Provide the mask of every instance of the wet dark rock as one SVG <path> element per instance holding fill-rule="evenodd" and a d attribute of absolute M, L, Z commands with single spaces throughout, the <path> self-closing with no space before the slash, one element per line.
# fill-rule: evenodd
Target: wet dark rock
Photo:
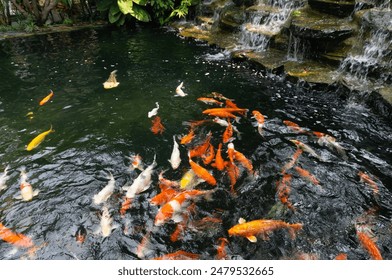
<path fill-rule="evenodd" d="M 254 5 L 256 3 L 257 3 L 258 0 L 234 0 L 232 1 L 236 4 L 234 5 L 241 7 L 239 6 L 244 6 L 248 7 Z"/>
<path fill-rule="evenodd" d="M 308 0 L 309 6 L 318 11 L 336 16 L 340 17 L 344 17 L 348 16 L 353 13 L 356 2 L 355 0 Z"/>
<path fill-rule="evenodd" d="M 222 29 L 230 31 L 234 31 L 239 29 L 240 26 L 244 23 L 245 19 L 245 15 L 242 8 L 234 7 L 235 6 L 228 8 L 224 11 L 223 11 L 219 20 L 219 25 Z"/>
<path fill-rule="evenodd" d="M 233 5 L 233 2 L 230 0 L 213 0 L 208 3 L 204 3 L 203 5 L 199 5 L 199 13 L 205 16 L 213 16 L 215 12 L 219 11 L 220 10 L 229 5 Z"/>

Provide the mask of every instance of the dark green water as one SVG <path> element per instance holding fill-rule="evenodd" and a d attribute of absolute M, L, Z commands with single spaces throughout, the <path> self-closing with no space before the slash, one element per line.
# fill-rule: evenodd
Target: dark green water
<path fill-rule="evenodd" d="M 152 230 L 147 259 L 179 250 L 200 254 L 203 259 L 215 259 L 218 238 L 229 238 L 227 249 L 230 258 L 262 259 L 298 258 L 303 252 L 323 259 L 332 259 L 340 252 L 346 253 L 349 259 L 368 259 L 369 255 L 361 246 L 354 230 L 358 220 L 364 220 L 377 238 L 377 244 L 384 259 L 391 259 L 392 175 L 392 128 L 389 122 L 363 105 L 341 97 L 340 92 L 320 92 L 285 83 L 276 77 L 266 77 L 247 65 L 234 63 L 221 52 L 199 42 L 184 40 L 165 30 L 144 28 L 128 31 L 90 30 L 9 40 L 0 42 L 0 168 L 10 166 L 6 189 L 0 192 L 0 221 L 7 227 L 31 237 L 35 244 L 47 244 L 35 253 L 37 259 L 137 259 L 136 250 L 144 235 Z M 175 226 L 172 222 L 155 229 L 153 223 L 158 208 L 149 204 L 148 199 L 158 193 L 158 173 L 167 169 L 166 178 L 177 181 L 189 167 L 186 146 L 180 146 L 182 161 L 179 169 L 172 171 L 168 162 L 172 149 L 172 137 L 187 134 L 188 128 L 181 122 L 207 118 L 200 113 L 209 106 L 195 100 L 213 91 L 219 92 L 234 100 L 239 107 L 260 111 L 267 116 L 265 138 L 259 135 L 249 114 L 237 126 L 243 138 L 234 140 L 235 147 L 251 159 L 259 177 L 253 178 L 243 173 L 236 186 L 237 196 L 230 195 L 227 176 L 213 171 L 219 183 L 212 202 L 199 201 L 190 220 L 196 221 L 204 217 L 219 217 L 223 222 L 204 229 L 187 228 L 178 242 L 168 240 Z M 322 192 L 292 171 L 290 201 L 297 207 L 295 212 L 283 211 L 276 194 L 276 183 L 281 177 L 281 169 L 296 150 L 288 139 L 298 139 L 311 146 L 327 160 L 321 162 L 305 154 L 301 156 L 300 166 L 315 175 L 322 184 Z M 271 234 L 270 239 L 253 244 L 241 237 L 228 237 L 227 230 L 235 224 L 241 216 L 247 220 L 271 218 L 303 223 L 304 227 L 292 241 L 284 230 Z M 146 165 L 150 164 L 156 154 L 158 164 L 154 171 L 152 188 L 139 196 L 123 219 L 118 213 L 124 194 L 121 187 L 132 182 L 140 172 L 129 170 L 129 155 L 139 153 Z M 101 207 L 92 205 L 92 197 L 106 185 L 108 171 L 117 179 L 115 191 L 108 201 L 108 206 L 117 226 L 109 237 L 103 239 L 99 232 Z M 336 153 L 315 143 L 310 137 L 293 133 L 283 124 L 282 120 L 291 120 L 306 128 L 332 134 L 347 151 L 348 159 L 344 160 Z M 20 193 L 20 171 L 25 168 L 29 183 L 41 192 L 27 203 L 16 198 Z M 159 115 L 165 128 L 163 135 L 155 135 L 150 131 L 151 121 L 146 114 L 155 107 L 155 101 L 160 103 Z M 0 258 L 17 259 L 25 257 L 26 249 L 15 250 L 11 244 L 0 241 Z M 25 151 L 25 146 L 38 134 L 48 129 L 52 124 L 54 131 L 32 152 Z M 374 178 L 379 188 L 379 195 L 375 196 L 369 186 L 359 181 L 358 171 L 365 171 Z M 201 131 L 213 133 L 213 143 L 216 148 L 224 129 L 217 125 L 208 125 Z M 115 68 L 120 86 L 106 91 L 102 84 Z M 87 228 L 87 240 L 82 244 L 76 243 L 74 235 L 80 224 Z M 182 80 L 187 97 L 175 97 L 175 89 Z M 39 102 L 52 89 L 55 93 L 50 102 L 40 107 Z M 26 117 L 27 112 L 33 112 L 33 119 Z M 366 214 L 370 209 L 376 209 L 374 214 Z M 209 185 L 203 184 L 199 188 L 209 189 Z"/>

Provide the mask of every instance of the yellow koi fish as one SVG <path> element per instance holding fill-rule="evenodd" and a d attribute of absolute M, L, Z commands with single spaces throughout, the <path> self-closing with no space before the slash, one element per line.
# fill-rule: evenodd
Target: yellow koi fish
<path fill-rule="evenodd" d="M 54 132 L 51 125 L 50 129 L 44 132 L 43 132 L 37 136 L 27 145 L 26 150 L 29 151 L 30 151 L 38 146 L 45 138 L 49 133 Z"/>

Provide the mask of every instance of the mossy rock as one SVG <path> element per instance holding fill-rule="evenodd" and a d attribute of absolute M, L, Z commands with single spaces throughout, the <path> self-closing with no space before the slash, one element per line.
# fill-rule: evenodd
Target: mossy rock
<path fill-rule="evenodd" d="M 355 0 L 308 0 L 308 4 L 314 9 L 321 12 L 340 17 L 346 17 L 352 14 L 354 10 L 356 2 Z"/>
<path fill-rule="evenodd" d="M 241 25 L 245 22 L 245 14 L 243 9 L 233 6 L 226 9 L 222 13 L 219 20 L 219 26 L 223 29 L 229 31 L 235 31 L 239 29 Z"/>

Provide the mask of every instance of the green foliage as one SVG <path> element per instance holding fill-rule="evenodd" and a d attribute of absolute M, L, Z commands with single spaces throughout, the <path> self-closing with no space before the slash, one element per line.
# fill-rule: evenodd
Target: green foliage
<path fill-rule="evenodd" d="M 189 7 L 198 4 L 200 0 L 98 0 L 97 6 L 97 10 L 101 12 L 107 13 L 109 22 L 118 25 L 123 25 L 127 19 L 133 18 L 139 21 L 146 22 L 153 20 L 161 24 L 161 25 L 166 23 L 174 17 L 183 18 L 188 14 Z M 64 1 L 72 1 L 70 0 L 61 0 Z"/>
<path fill-rule="evenodd" d="M 68 25 L 73 25 L 73 23 L 74 23 L 72 19 L 68 18 L 66 18 L 63 20 L 63 24 Z"/>

